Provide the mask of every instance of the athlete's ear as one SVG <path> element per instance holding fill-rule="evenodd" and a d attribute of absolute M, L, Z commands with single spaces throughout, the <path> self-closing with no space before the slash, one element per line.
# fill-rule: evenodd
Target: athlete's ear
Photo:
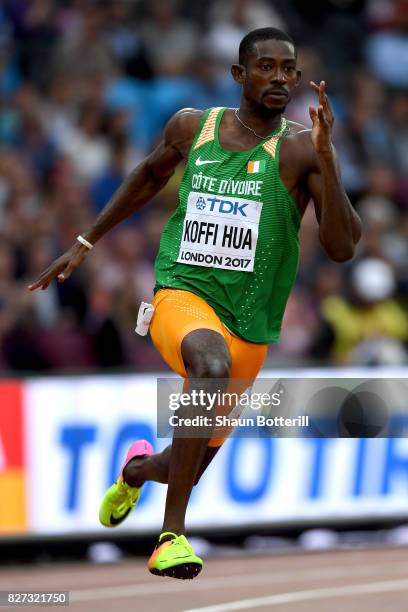
<path fill-rule="evenodd" d="M 297 69 L 296 80 L 296 87 L 300 84 L 301 78 L 302 75 L 301 70 Z"/>
<path fill-rule="evenodd" d="M 231 67 L 231 73 L 235 81 L 239 83 L 239 84 L 243 84 L 245 80 L 246 71 L 245 66 L 244 66 L 240 64 L 233 64 Z"/>

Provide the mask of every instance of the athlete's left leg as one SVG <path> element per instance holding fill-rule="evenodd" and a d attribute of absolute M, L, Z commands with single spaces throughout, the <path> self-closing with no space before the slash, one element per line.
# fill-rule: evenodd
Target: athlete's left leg
<path fill-rule="evenodd" d="M 164 484 L 168 484 L 168 473 L 172 446 L 170 443 L 162 452 L 149 456 L 136 457 L 130 461 L 124 469 L 124 480 L 130 487 L 141 487 L 145 481 L 152 481 Z M 200 466 L 194 480 L 194 485 L 198 484 L 201 477 L 210 464 L 221 447 L 224 440 L 215 446 L 208 445 L 206 449 Z"/>
<path fill-rule="evenodd" d="M 199 378 L 208 374 L 210 378 L 216 375 L 220 377 L 227 376 L 230 360 L 228 349 L 224 335 L 224 327 L 214 311 L 206 302 L 191 292 L 169 289 L 157 292 L 153 301 L 155 310 L 150 329 L 151 336 L 154 344 L 172 370 L 187 380 L 189 374 Z M 110 527 L 116 526 L 127 517 L 139 498 L 141 486 L 146 479 L 165 483 L 169 482 L 170 464 L 175 445 L 173 444 L 162 452 L 155 455 L 143 449 L 150 448 L 146 444 L 132 445 L 117 481 L 112 485 L 103 498 L 100 509 L 100 519 L 103 525 Z M 191 348 L 188 366 L 192 372 L 187 372 L 182 353 L 182 344 L 186 336 L 209 334 L 214 339 L 212 357 L 208 354 L 207 362 L 201 372 L 194 361 L 194 353 L 198 353 L 201 346 L 197 345 L 197 351 Z M 204 452 L 200 452 L 195 470 L 199 469 L 203 460 L 207 461 L 206 452 L 207 444 L 197 439 L 192 444 L 202 445 Z M 174 503 L 174 512 L 178 512 Z M 179 504 L 183 503 L 180 495 Z M 228 367 L 220 367 L 223 363 Z"/>

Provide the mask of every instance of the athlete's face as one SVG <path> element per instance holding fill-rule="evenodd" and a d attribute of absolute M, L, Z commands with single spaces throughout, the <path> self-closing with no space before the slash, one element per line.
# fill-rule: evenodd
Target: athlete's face
<path fill-rule="evenodd" d="M 246 65 L 233 65 L 232 72 L 235 80 L 242 84 L 244 97 L 256 108 L 261 112 L 268 114 L 275 114 L 283 112 L 300 80 L 301 73 L 296 67 L 296 59 L 295 50 L 292 44 L 285 41 L 272 39 L 256 42 L 247 60 Z"/>

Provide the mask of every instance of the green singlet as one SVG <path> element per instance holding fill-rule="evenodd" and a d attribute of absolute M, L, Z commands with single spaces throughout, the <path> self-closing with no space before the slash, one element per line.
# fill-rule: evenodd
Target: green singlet
<path fill-rule="evenodd" d="M 214 108 L 206 111 L 201 121 L 193 142 L 179 190 L 179 205 L 165 226 L 155 264 L 156 281 L 155 292 L 161 288 L 175 288 L 190 291 L 201 297 L 211 306 L 228 329 L 241 338 L 254 343 L 275 343 L 279 338 L 284 310 L 297 273 L 299 254 L 298 233 L 301 215 L 279 176 L 279 150 L 281 141 L 288 128 L 284 118 L 272 136 L 251 149 L 237 152 L 227 151 L 221 147 L 218 137 L 219 126 L 224 108 Z"/>

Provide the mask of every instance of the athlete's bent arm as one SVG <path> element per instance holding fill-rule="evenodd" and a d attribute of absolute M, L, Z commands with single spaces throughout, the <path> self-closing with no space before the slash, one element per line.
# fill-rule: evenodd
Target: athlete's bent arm
<path fill-rule="evenodd" d="M 180 161 L 187 155 L 190 146 L 202 112 L 191 109 L 184 109 L 177 113 L 169 120 L 164 133 L 164 139 L 158 146 L 127 178 L 115 193 L 98 216 L 92 226 L 82 234 L 83 238 L 93 245 L 112 228 L 148 203 L 166 184 Z M 59 282 L 64 282 L 82 262 L 89 252 L 88 248 L 79 242 L 75 242 L 72 247 L 50 265 L 28 289 L 33 290 L 39 288 L 46 289 L 56 275 Z"/>
<path fill-rule="evenodd" d="M 334 117 L 327 97 L 325 93 L 325 85 L 322 81 L 319 86 L 311 84 L 319 96 L 319 109 L 310 108 L 310 115 L 313 123 L 313 127 L 310 135 L 314 150 L 311 151 L 311 164 L 307 179 L 308 190 L 314 202 L 317 219 L 319 223 L 319 239 L 331 259 L 338 262 L 342 262 L 352 258 L 354 254 L 355 245 L 361 237 L 361 221 L 351 204 L 341 181 L 340 172 L 335 150 L 331 140 L 331 133 Z"/>
<path fill-rule="evenodd" d="M 331 156 L 320 157 L 316 169 L 309 174 L 307 181 L 308 190 L 313 200 L 319 227 L 319 240 L 332 260 L 339 262 L 345 261 L 353 257 L 355 245 L 361 238 L 361 220 L 353 208 L 342 184 L 336 154 L 333 147 Z"/>

